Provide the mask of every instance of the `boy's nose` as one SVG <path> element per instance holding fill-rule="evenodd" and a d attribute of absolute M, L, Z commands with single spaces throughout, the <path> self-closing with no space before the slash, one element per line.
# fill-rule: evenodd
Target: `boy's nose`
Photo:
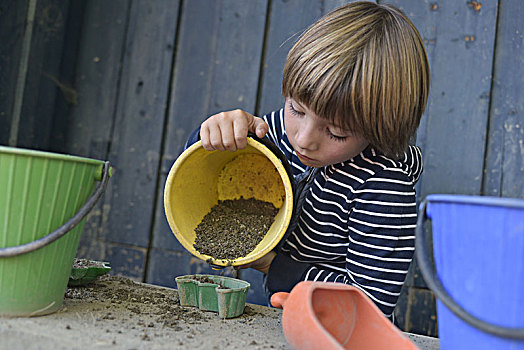
<path fill-rule="evenodd" d="M 297 129 L 295 140 L 297 144 L 301 149 L 308 150 L 314 150 L 315 148 L 318 130 L 316 128 L 314 124 L 309 121 L 303 121 Z"/>

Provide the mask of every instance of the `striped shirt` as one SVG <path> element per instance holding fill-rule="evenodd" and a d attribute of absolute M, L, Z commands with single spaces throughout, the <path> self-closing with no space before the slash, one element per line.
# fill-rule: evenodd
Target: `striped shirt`
<path fill-rule="evenodd" d="M 415 185 L 422 171 L 421 151 L 418 147 L 410 146 L 402 160 L 395 160 L 381 155 L 371 147 L 366 148 L 363 152 L 348 161 L 323 167 L 316 175 L 307 191 L 302 211 L 295 229 L 288 236 L 270 267 L 267 277 L 267 287 L 270 293 L 289 290 L 297 283 L 303 280 L 346 283 L 360 288 L 381 310 L 388 318 L 392 315 L 414 253 L 414 232 L 417 219 Z M 307 169 L 296 155 L 287 138 L 283 120 L 283 109 L 262 117 L 269 124 L 269 132 L 266 136 L 282 150 L 292 167 L 295 177 Z"/>

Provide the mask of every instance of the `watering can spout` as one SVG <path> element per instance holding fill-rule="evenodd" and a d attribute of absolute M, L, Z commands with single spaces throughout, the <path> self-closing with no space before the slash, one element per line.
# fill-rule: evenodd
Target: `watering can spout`
<path fill-rule="evenodd" d="M 298 283 L 290 293 L 275 293 L 271 298 L 271 304 L 275 307 L 283 309 L 282 320 L 283 331 L 287 341 L 295 349 L 364 349 L 368 350 L 391 349 L 409 350 L 418 348 L 397 328 L 389 321 L 373 302 L 359 289 L 352 286 L 339 283 L 331 283 L 306 281 Z"/>

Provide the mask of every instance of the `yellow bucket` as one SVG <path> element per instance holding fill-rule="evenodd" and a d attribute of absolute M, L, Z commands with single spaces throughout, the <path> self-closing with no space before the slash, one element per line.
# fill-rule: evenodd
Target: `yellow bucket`
<path fill-rule="evenodd" d="M 164 194 L 164 206 L 167 219 L 173 233 L 182 246 L 195 256 L 213 265 L 222 266 L 236 266 L 246 264 L 261 258 L 273 249 L 284 235 L 290 222 L 293 209 L 293 195 L 292 186 L 289 176 L 292 176 L 286 159 L 280 154 L 281 161 L 275 153 L 281 150 L 272 151 L 260 141 L 248 137 L 246 149 L 234 151 L 208 151 L 203 148 L 200 141 L 194 144 L 183 152 L 173 165 L 167 177 Z M 248 255 L 232 260 L 221 260 L 200 253 L 194 247 L 196 227 L 220 200 L 229 200 L 240 199 L 240 197 L 247 199 L 252 198 L 272 203 L 279 210 L 271 226 L 262 241 Z M 268 144 L 269 147 L 276 147 L 272 144 Z"/>

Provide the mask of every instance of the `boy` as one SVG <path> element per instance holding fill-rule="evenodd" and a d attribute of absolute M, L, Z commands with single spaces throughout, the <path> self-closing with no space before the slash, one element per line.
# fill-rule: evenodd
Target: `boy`
<path fill-rule="evenodd" d="M 387 316 L 391 318 L 414 252 L 414 229 L 416 225 L 416 202 L 414 186 L 422 171 L 421 150 L 407 144 L 415 133 L 426 104 L 429 88 L 429 66 L 422 41 L 416 29 L 403 13 L 391 6 L 364 2 L 354 2 L 338 8 L 317 21 L 301 36 L 288 55 L 283 74 L 282 92 L 285 104 L 281 110 L 259 118 L 240 110 L 219 113 L 210 117 L 190 136 L 188 144 L 196 142 L 199 135 L 206 150 L 236 150 L 246 147 L 247 132 L 253 132 L 259 137 L 267 137 L 281 149 L 292 166 L 296 181 L 304 188 L 295 206 L 296 212 L 285 239 L 278 248 L 260 259 L 240 268 L 255 268 L 265 274 L 264 283 L 268 298 L 277 291 L 290 291 L 299 281 L 308 280 L 352 284 L 365 292 Z"/>

